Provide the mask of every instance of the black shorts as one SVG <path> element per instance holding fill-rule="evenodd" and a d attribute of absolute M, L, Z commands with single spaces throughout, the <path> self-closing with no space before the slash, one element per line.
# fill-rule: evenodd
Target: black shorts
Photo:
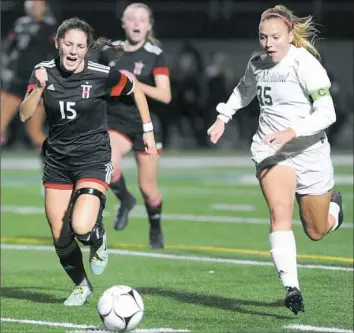
<path fill-rule="evenodd" d="M 109 131 L 117 132 L 127 138 L 132 144 L 132 150 L 136 152 L 145 152 L 145 145 L 143 139 L 143 129 L 141 121 L 136 121 L 125 119 L 109 118 L 108 124 L 109 126 Z M 151 118 L 153 123 L 156 146 L 159 151 L 162 150 L 162 141 L 161 128 L 159 118 L 155 115 L 151 113 Z"/>
<path fill-rule="evenodd" d="M 17 79 L 16 78 L 9 81 L 3 82 L 3 85 L 2 90 L 8 93 L 9 94 L 15 95 L 17 97 L 21 99 L 24 99 L 28 85 L 28 81 Z"/>
<path fill-rule="evenodd" d="M 85 168 L 78 170 L 71 170 L 64 165 L 60 168 L 54 167 L 47 163 L 44 163 L 43 170 L 43 176 L 42 178 L 44 187 L 49 188 L 66 190 L 73 189 L 75 185 L 81 182 L 87 181 L 94 182 L 98 183 L 102 185 L 106 188 L 108 188 L 111 180 L 111 176 L 113 167 L 111 162 L 103 163 L 102 162 L 95 165 L 91 165 Z"/>

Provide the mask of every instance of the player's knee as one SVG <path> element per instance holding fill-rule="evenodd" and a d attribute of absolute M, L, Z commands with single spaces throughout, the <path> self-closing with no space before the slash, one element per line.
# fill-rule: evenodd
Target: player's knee
<path fill-rule="evenodd" d="M 300 217 L 306 234 L 311 240 L 316 241 L 320 240 L 327 234 L 328 230 L 328 223 L 327 219 L 321 220 L 312 216 L 307 216 L 303 214 Z"/>
<path fill-rule="evenodd" d="M 80 195 L 85 194 L 89 194 L 98 197 L 100 201 L 100 205 L 98 214 L 96 218 L 96 221 L 92 229 L 85 233 L 79 233 L 74 230 L 74 235 L 82 244 L 87 245 L 91 245 L 96 243 L 102 238 L 104 233 L 103 220 L 103 211 L 105 207 L 106 198 L 104 194 L 100 191 L 96 189 L 92 188 L 82 188 L 75 190 L 72 200 L 72 207 L 74 206 L 76 201 Z"/>
<path fill-rule="evenodd" d="M 309 239 L 311 239 L 313 241 L 318 241 L 322 239 L 326 234 L 327 233 L 319 231 L 312 229 L 306 229 L 305 232 Z"/>
<path fill-rule="evenodd" d="M 270 212 L 271 224 L 277 226 L 285 224 L 290 224 L 291 226 L 292 218 L 292 206 L 288 204 L 281 202 L 275 204 L 270 207 Z"/>
<path fill-rule="evenodd" d="M 311 223 L 309 220 L 304 220 L 302 217 L 302 222 L 304 227 L 305 233 L 312 241 L 318 241 L 322 239 L 327 233 L 328 231 L 328 224 L 326 224 L 327 227 L 321 227 Z"/>

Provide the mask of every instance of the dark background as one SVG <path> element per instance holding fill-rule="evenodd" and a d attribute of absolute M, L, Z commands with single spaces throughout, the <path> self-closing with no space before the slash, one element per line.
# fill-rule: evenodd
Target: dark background
<path fill-rule="evenodd" d="M 170 67 L 173 95 L 173 102 L 168 106 L 164 106 L 160 113 L 165 133 L 165 146 L 173 148 L 210 148 L 205 137 L 205 131 L 215 118 L 215 104 L 226 99 L 242 75 L 250 55 L 258 48 L 258 24 L 261 13 L 266 9 L 280 3 L 276 1 L 202 0 L 181 1 L 162 0 L 160 1 L 144 1 L 154 12 L 155 23 L 154 28 L 155 34 L 162 43 Z M 280 1 L 299 16 L 313 15 L 321 33 L 320 38 L 316 44 L 323 57 L 323 62 L 332 80 L 332 95 L 335 99 L 338 121 L 331 141 L 334 146 L 352 149 L 353 145 L 353 77 L 354 25 L 354 1 L 334 1 L 310 0 L 308 1 Z M 124 34 L 119 23 L 123 10 L 132 1 L 120 0 L 116 1 L 98 0 L 50 0 L 50 4 L 58 23 L 67 17 L 78 16 L 86 20 L 94 27 L 97 37 L 102 36 L 114 39 L 124 39 Z M 226 149 L 248 147 L 252 136 L 257 127 L 258 113 L 257 101 L 254 101 L 246 111 L 241 111 L 233 121 L 219 147 Z M 1 1 L 1 37 L 5 37 L 16 19 L 24 14 L 23 0 Z M 14 134 L 7 148 L 30 147 L 23 126 L 16 118 L 9 131 L 19 131 L 24 135 Z M 184 75 L 194 79 L 193 85 L 183 85 L 180 78 Z M 188 65 L 188 56 L 192 58 L 192 65 Z M 192 101 L 183 104 L 185 100 Z"/>

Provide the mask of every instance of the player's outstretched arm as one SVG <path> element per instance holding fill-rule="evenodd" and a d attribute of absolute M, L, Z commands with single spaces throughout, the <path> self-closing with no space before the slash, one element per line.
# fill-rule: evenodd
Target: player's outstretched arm
<path fill-rule="evenodd" d="M 139 82 L 135 80 L 133 94 L 135 103 L 140 114 L 143 124 L 152 122 L 151 121 L 151 119 L 148 105 L 146 97 L 143 91 Z"/>
<path fill-rule="evenodd" d="M 143 139 L 146 146 L 146 152 L 151 155 L 156 155 L 157 153 L 156 147 L 153 130 L 153 124 L 152 124 L 148 105 L 146 97 L 141 87 L 139 82 L 135 81 L 133 93 L 135 103 L 139 111 L 143 124 L 143 128 L 144 132 Z"/>

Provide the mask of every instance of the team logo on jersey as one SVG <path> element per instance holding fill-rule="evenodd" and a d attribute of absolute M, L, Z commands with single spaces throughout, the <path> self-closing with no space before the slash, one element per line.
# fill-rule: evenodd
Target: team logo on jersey
<path fill-rule="evenodd" d="M 82 92 L 82 98 L 87 99 L 90 97 L 90 91 L 92 87 L 92 85 L 84 84 L 86 85 L 81 85 L 82 89 L 83 87 Z"/>
<path fill-rule="evenodd" d="M 140 75 L 142 71 L 145 66 L 145 64 L 140 61 L 139 62 L 135 62 L 134 64 L 135 66 L 133 72 L 136 75 Z"/>

